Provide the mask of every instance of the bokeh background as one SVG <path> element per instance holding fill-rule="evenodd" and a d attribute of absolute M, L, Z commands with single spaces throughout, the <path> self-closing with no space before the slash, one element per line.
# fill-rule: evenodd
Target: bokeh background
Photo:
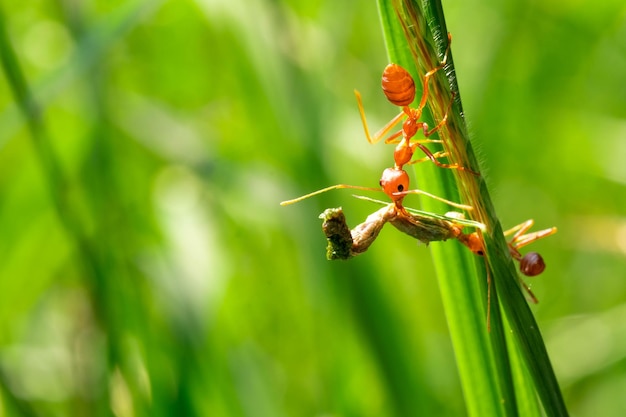
<path fill-rule="evenodd" d="M 385 230 L 367 253 L 348 262 L 327 262 L 318 214 L 328 207 L 343 206 L 350 224 L 358 223 L 377 207 L 352 198 L 350 191 L 334 191 L 291 207 L 279 207 L 278 202 L 336 183 L 376 186 L 381 171 L 391 163 L 391 147 L 366 143 L 353 94 L 355 87 L 362 92 L 371 127 L 382 125 L 397 112 L 380 92 L 380 74 L 387 62 L 375 2 L 231 0 L 121 1 L 38 0 L 24 2 L 0 1 L 4 27 L 43 114 L 43 128 L 34 141 L 5 76 L 0 77 L 0 415 L 47 416 L 115 415 L 310 416 L 464 415 L 463 399 L 428 249 L 393 229 Z M 534 217 L 539 228 L 557 225 L 560 233 L 534 245 L 549 263 L 545 273 L 530 283 L 541 302 L 534 308 L 572 416 L 622 416 L 626 414 L 626 11 L 623 0 L 560 2 L 445 0 L 444 5 L 465 112 L 500 218 L 506 227 Z"/>

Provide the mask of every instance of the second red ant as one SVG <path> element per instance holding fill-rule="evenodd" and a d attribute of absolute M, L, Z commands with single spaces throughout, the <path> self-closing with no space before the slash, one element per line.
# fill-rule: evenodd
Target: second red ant
<path fill-rule="evenodd" d="M 427 123 L 419 121 L 428 99 L 430 78 L 445 66 L 450 49 L 452 35 L 448 34 L 448 45 L 444 57 L 439 66 L 432 69 L 424 75 L 422 83 L 422 95 L 416 109 L 409 106 L 415 99 L 416 91 L 414 79 L 407 70 L 396 64 L 389 64 L 384 70 L 382 77 L 382 88 L 385 95 L 392 104 L 402 107 L 402 111 L 371 137 L 367 123 L 360 93 L 355 90 L 358 106 L 364 129 L 368 142 L 373 144 L 381 140 L 386 135 L 404 118 L 402 129 L 390 135 L 385 140 L 385 144 L 398 143 L 394 152 L 395 168 L 402 169 L 405 164 L 412 164 L 429 160 L 438 166 L 444 168 L 450 168 L 469 172 L 475 175 L 480 174 L 457 164 L 447 164 L 440 162 L 439 158 L 447 156 L 447 153 L 442 151 L 433 153 L 423 143 L 441 143 L 441 140 L 429 139 L 416 140 L 412 138 L 421 130 L 426 138 L 430 136 L 446 125 L 449 111 L 453 101 L 454 95 L 443 118 L 434 128 L 430 129 Z M 412 160 L 416 147 L 426 154 L 426 158 Z"/>

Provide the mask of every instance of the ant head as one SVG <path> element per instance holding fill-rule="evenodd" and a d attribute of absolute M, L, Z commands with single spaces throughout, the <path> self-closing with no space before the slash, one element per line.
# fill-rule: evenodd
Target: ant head
<path fill-rule="evenodd" d="M 472 233 L 468 235 L 467 244 L 468 248 L 475 254 L 479 256 L 484 256 L 485 254 L 483 241 L 481 237 L 480 237 L 478 233 Z"/>
<path fill-rule="evenodd" d="M 529 252 L 521 259 L 520 264 L 520 270 L 524 275 L 532 277 L 540 274 L 544 271 L 546 266 L 544 261 L 542 257 L 539 253 L 535 252 Z"/>
<path fill-rule="evenodd" d="M 471 251 L 476 255 L 481 256 L 485 256 L 484 246 L 482 238 L 477 231 L 469 234 L 460 233 L 457 239 Z"/>
<path fill-rule="evenodd" d="M 404 197 L 404 194 L 398 195 L 395 193 L 401 193 L 409 189 L 409 177 L 405 170 L 392 168 L 388 168 L 383 171 L 383 173 L 379 183 L 383 190 L 389 197 L 392 200 L 397 203 L 400 203 Z"/>

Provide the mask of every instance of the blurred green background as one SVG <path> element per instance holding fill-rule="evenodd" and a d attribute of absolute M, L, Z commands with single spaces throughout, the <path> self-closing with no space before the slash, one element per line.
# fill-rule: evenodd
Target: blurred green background
<path fill-rule="evenodd" d="M 3 0 L 3 25 L 45 118 L 39 139 L 33 140 L 4 75 L 0 83 L 0 415 L 48 416 L 113 415 L 311 416 L 464 415 L 463 399 L 428 249 L 389 227 L 366 253 L 348 262 L 327 262 L 318 213 L 342 205 L 352 226 L 377 207 L 352 198 L 349 191 L 334 191 L 291 207 L 280 207 L 277 203 L 338 182 L 376 187 L 381 171 L 391 164 L 391 147 L 365 141 L 352 89 L 361 91 L 371 127 L 380 126 L 397 113 L 380 92 L 380 75 L 387 62 L 375 2 L 319 2 L 244 0 L 111 1 L 39 0 L 19 3 Z M 560 233 L 532 246 L 546 258 L 547 271 L 530 283 L 540 302 L 534 309 L 572 416 L 622 416 L 626 414 L 626 7 L 622 1 L 451 1 L 444 4 L 464 108 L 492 195 L 504 227 L 534 217 L 538 228 L 557 225 Z"/>

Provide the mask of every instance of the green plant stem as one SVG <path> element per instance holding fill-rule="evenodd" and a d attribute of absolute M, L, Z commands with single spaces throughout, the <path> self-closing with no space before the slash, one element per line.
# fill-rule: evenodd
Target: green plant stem
<path fill-rule="evenodd" d="M 430 245 L 436 269 L 446 316 L 454 348 L 469 416 L 501 416 L 505 415 L 500 388 L 500 379 L 497 375 L 497 368 L 486 332 L 485 311 L 482 302 L 483 298 L 478 284 L 483 279 L 478 277 L 471 252 L 455 242 L 444 245 Z M 411 72 L 417 81 L 417 75 L 426 72 L 416 67 L 393 4 L 389 1 L 380 1 L 379 4 L 386 42 L 391 61 L 399 64 Z M 431 164 L 424 163 L 417 167 L 421 186 L 427 186 L 429 191 L 454 201 L 459 199 L 454 180 L 448 171 L 432 168 Z M 435 201 L 429 202 L 424 199 L 422 203 L 425 209 L 436 213 L 446 212 L 448 208 Z M 439 59 L 436 55 L 431 68 L 437 66 Z"/>
<path fill-rule="evenodd" d="M 426 183 L 429 191 L 451 200 L 459 199 L 475 208 L 468 214 L 471 218 L 486 225 L 484 236 L 491 287 L 487 290 L 485 274 L 477 274 L 463 248 L 433 246 L 433 255 L 469 414 L 474 415 L 518 415 L 515 387 L 527 387 L 525 367 L 529 372 L 544 408 L 549 415 L 566 416 L 567 412 L 538 327 L 519 286 L 518 277 L 483 177 L 461 171 L 440 169 L 431 164 L 421 164 L 416 169 L 419 178 Z M 447 47 L 447 31 L 440 1 L 379 0 L 382 23 L 391 60 L 408 69 L 415 76 L 438 66 Z M 454 63 L 450 52 L 445 68 L 431 77 L 429 107 L 435 119 L 427 112 L 423 113 L 426 121 L 441 120 L 453 98 L 454 102 L 446 127 L 439 132 L 451 161 L 479 173 L 479 166 L 473 153 L 466 127 L 454 71 Z M 423 200 L 423 207 L 430 211 L 446 210 L 439 203 Z M 487 334 L 486 310 L 491 311 L 491 333 Z M 484 302 L 487 292 L 491 295 L 491 307 L 486 309 Z M 525 405 L 523 412 L 527 413 L 540 408 Z M 507 317 L 505 324 L 500 316 L 500 306 Z M 517 349 L 507 349 L 507 338 Z M 526 394 L 523 401 L 532 401 L 532 397 Z M 509 360 L 509 351 L 514 359 Z"/>

